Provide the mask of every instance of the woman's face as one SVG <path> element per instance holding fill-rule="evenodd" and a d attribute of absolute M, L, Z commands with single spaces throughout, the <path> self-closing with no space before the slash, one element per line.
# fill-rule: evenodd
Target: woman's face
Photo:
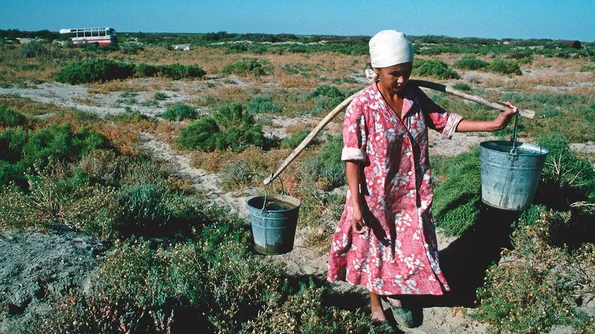
<path fill-rule="evenodd" d="M 404 87 L 408 81 L 412 71 L 412 61 L 407 63 L 399 64 L 384 68 L 375 68 L 374 70 L 378 75 L 379 80 L 378 84 L 382 86 L 386 89 L 393 93 L 397 93 L 401 91 Z"/>

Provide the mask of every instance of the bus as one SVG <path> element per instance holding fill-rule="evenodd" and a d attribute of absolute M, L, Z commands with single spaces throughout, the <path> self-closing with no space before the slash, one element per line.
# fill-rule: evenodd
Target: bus
<path fill-rule="evenodd" d="M 113 28 L 107 27 L 102 27 L 100 28 L 72 28 L 60 29 L 60 34 L 66 34 L 70 36 L 72 41 L 73 45 L 78 46 L 90 45 L 101 46 L 113 46 L 117 44 L 117 39 L 116 32 Z"/>

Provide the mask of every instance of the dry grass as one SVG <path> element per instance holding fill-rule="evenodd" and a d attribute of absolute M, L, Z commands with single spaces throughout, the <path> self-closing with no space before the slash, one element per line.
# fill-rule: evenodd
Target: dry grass
<path fill-rule="evenodd" d="M 62 109 L 53 105 L 36 102 L 29 99 L 21 98 L 17 96 L 8 96 L 0 96 L 0 104 L 5 104 L 11 108 L 19 112 L 29 116 L 34 116 L 44 114 L 53 114 L 58 112 Z"/>

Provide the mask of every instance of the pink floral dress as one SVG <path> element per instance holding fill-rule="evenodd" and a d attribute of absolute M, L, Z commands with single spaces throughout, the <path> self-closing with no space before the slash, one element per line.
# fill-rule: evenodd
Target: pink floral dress
<path fill-rule="evenodd" d="M 354 285 L 360 285 L 379 295 L 418 294 L 439 295 L 450 289 L 439 266 L 437 243 L 433 218 L 430 209 L 433 197 L 428 150 L 428 128 L 437 130 L 445 137 L 450 139 L 462 117 L 453 113 L 448 113 L 434 103 L 417 87 L 405 87 L 402 119 L 398 118 L 378 91 L 376 84 L 372 84 L 368 89 L 354 99 L 346 111 L 343 129 L 344 146 L 341 160 L 361 161 L 363 168 L 363 173 L 360 191 L 364 198 L 363 210 L 364 220 L 369 227 L 368 232 L 361 234 L 351 233 L 352 205 L 349 190 L 343 213 L 333 237 L 329 258 L 327 278 L 330 282 L 345 280 Z"/>

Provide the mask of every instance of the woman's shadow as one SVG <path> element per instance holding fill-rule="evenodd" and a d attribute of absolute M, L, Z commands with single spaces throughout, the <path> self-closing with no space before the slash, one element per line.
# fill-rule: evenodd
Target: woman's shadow
<path fill-rule="evenodd" d="M 511 248 L 510 236 L 512 232 L 512 223 L 519 217 L 519 212 L 502 210 L 487 206 L 482 203 L 477 221 L 457 239 L 440 251 L 440 261 L 442 270 L 450 287 L 450 291 L 441 296 L 424 296 L 418 299 L 422 307 L 446 306 L 451 307 L 457 306 L 474 307 L 476 299 L 476 290 L 483 285 L 487 269 L 493 264 L 498 263 L 503 248 Z"/>

